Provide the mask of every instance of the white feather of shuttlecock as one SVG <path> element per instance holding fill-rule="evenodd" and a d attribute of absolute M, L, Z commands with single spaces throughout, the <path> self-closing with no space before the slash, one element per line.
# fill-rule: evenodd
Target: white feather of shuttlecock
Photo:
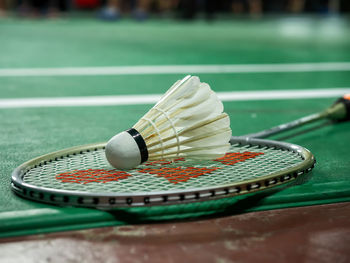
<path fill-rule="evenodd" d="M 214 159 L 222 156 L 227 152 L 230 147 L 229 141 L 231 136 L 230 121 L 229 116 L 223 112 L 223 104 L 207 83 L 201 83 L 198 77 L 194 76 L 188 76 L 182 80 L 178 81 L 164 94 L 156 105 L 152 108 L 133 126 L 142 136 L 146 144 L 149 156 L 147 160 L 172 159 L 179 157 L 187 157 L 193 159 Z"/>

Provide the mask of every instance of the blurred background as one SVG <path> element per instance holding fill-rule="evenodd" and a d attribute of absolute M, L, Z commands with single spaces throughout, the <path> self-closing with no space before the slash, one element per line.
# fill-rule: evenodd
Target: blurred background
<path fill-rule="evenodd" d="M 346 0 L 215 0 L 112 0 L 51 0 L 47 1 L 41 0 L 0 0 L 0 16 L 10 16 L 14 15 L 22 17 L 33 18 L 51 18 L 67 16 L 78 16 L 85 15 L 108 21 L 116 21 L 127 17 L 142 21 L 152 18 L 161 18 L 184 19 L 189 20 L 199 18 L 204 18 L 209 20 L 229 18 L 239 16 L 250 16 L 256 18 L 264 15 L 279 14 L 319 14 L 324 15 L 333 14 L 342 14 L 350 12 L 350 1 Z"/>
<path fill-rule="evenodd" d="M 333 103 L 337 97 L 350 92 L 350 0 L 104 0 L 0 0 L 0 233 L 8 236 L 120 224 L 126 224 L 123 220 L 103 211 L 55 207 L 25 200 L 12 194 L 10 190 L 10 175 L 18 165 L 37 156 L 73 146 L 106 141 L 119 132 L 130 128 L 174 82 L 188 74 L 198 75 L 202 82 L 208 83 L 223 99 L 225 111 L 230 117 L 233 135 L 238 136 L 256 132 L 321 111 Z M 350 122 L 335 125 L 319 124 L 287 134 L 283 139 L 310 149 L 318 160 L 312 178 L 306 184 L 287 189 L 263 200 L 242 202 L 243 207 L 252 211 L 346 201 L 350 200 L 349 165 L 349 138 Z M 284 258 L 301 253 L 299 259 L 315 262 L 315 255 L 339 255 L 339 257 L 319 257 L 317 262 L 343 262 L 349 250 L 349 228 L 333 227 L 333 233 L 325 228 L 316 233 L 314 239 L 283 219 L 275 232 L 281 234 L 272 240 L 294 239 L 295 245 L 287 244 L 282 252 L 272 245 L 247 255 L 272 256 L 265 262 L 273 262 L 276 257 Z M 39 242 L 37 258 L 21 253 L 30 249 L 8 247 L 8 256 L 1 254 L 1 262 L 42 262 L 43 245 Z M 68 247 L 75 251 L 91 251 L 85 248 L 76 249 L 63 239 L 64 248 L 53 246 L 59 258 L 47 255 L 55 263 L 75 253 L 66 253 Z M 237 235 L 243 245 L 255 240 L 251 246 L 257 248 L 271 232 L 265 232 L 260 236 L 247 238 Z M 211 235 L 211 230 L 194 235 L 184 235 L 184 243 L 193 240 L 195 250 L 202 244 L 201 237 Z M 212 242 L 208 242 L 209 249 L 187 251 L 192 254 L 208 255 L 207 262 L 217 253 L 222 254 L 221 247 L 216 251 L 210 250 Z M 151 249 L 160 257 L 173 251 L 171 246 L 159 253 L 159 244 Z M 138 235 L 125 244 L 123 251 L 129 251 L 129 243 L 144 244 Z M 309 216 L 304 229 L 313 226 L 320 213 Z M 136 251 L 130 261 L 136 256 L 143 256 L 144 245 L 141 252 Z M 79 258 L 65 260 L 71 262 L 88 262 Z M 345 244 L 343 248 L 334 249 L 334 243 Z M 178 240 L 178 234 L 173 233 L 171 240 Z M 231 237 L 225 234 L 224 246 Z M 260 233 L 254 227 L 254 221 L 251 226 L 254 233 Z M 109 260 L 97 259 L 90 262 L 104 262 Z M 325 222 L 332 217 L 325 214 Z M 99 238 L 96 243 L 104 248 Z M 300 233 L 299 239 L 295 239 L 295 233 Z M 77 247 L 84 242 L 76 241 Z M 183 253 L 182 245 L 179 255 Z"/>

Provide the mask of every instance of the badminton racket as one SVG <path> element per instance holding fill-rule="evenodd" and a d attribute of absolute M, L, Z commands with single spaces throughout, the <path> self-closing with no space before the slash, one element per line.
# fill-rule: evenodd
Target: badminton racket
<path fill-rule="evenodd" d="M 110 209 L 122 207 L 141 207 L 184 204 L 232 197 L 256 192 L 290 183 L 299 177 L 311 171 L 314 166 L 315 159 L 312 153 L 303 147 L 290 143 L 259 139 L 315 121 L 326 118 L 339 121 L 349 120 L 349 96 L 344 96 L 324 112 L 316 114 L 254 134 L 230 138 L 231 148 L 225 156 L 211 161 L 196 161 L 180 158 L 170 161 L 160 161 L 146 162 L 131 170 L 117 170 L 110 166 L 105 157 L 105 143 L 85 145 L 66 149 L 41 156 L 24 163 L 15 169 L 12 174 L 12 190 L 18 195 L 31 200 L 57 205 L 90 207 L 102 209 Z"/>

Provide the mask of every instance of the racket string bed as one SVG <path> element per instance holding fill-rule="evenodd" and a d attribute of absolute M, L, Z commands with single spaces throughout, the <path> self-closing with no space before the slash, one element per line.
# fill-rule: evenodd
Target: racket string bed
<path fill-rule="evenodd" d="M 175 204 L 227 197 L 263 189 L 284 183 L 291 180 L 312 167 L 314 160 L 312 155 L 304 148 L 296 148 L 285 143 L 267 144 L 256 142 L 248 143 L 238 140 L 224 157 L 209 161 L 187 160 L 183 158 L 178 158 L 170 161 L 164 160 L 145 163 L 131 170 L 122 171 L 115 169 L 108 164 L 104 154 L 104 145 L 85 149 L 71 150 L 67 153 L 40 157 L 25 164 L 14 172 L 12 183 L 15 192 L 27 198 L 55 204 L 65 204 L 109 208 L 121 206 L 137 206 Z"/>
<path fill-rule="evenodd" d="M 207 169 L 210 177 L 206 177 L 202 180 L 196 180 L 193 186 L 209 187 L 213 183 L 232 183 L 232 180 L 245 180 L 254 177 L 260 176 L 261 172 L 268 173 L 273 172 L 282 167 L 286 167 L 286 165 L 293 165 L 300 161 L 297 156 L 292 155 L 290 159 L 286 162 L 283 157 L 278 152 L 269 150 L 263 153 L 259 152 L 245 152 L 247 151 L 239 152 L 239 148 L 232 147 L 231 151 L 236 157 L 238 156 L 242 159 L 236 158 L 236 162 L 232 161 L 228 152 L 228 162 L 224 158 L 200 164 L 196 162 L 187 161 L 186 163 L 176 162 L 171 163 L 159 167 L 154 163 L 152 168 L 144 168 L 143 165 L 138 168 L 127 172 L 130 176 L 139 177 L 135 179 L 140 186 L 137 190 L 138 192 L 143 191 L 152 190 L 156 191 L 161 190 L 171 190 L 174 186 L 162 181 L 150 183 L 153 174 L 162 174 L 171 176 L 180 169 L 184 171 L 189 168 L 191 172 L 195 174 L 197 170 L 192 167 L 192 164 L 196 165 L 198 169 Z M 86 173 L 88 168 L 90 171 L 90 176 L 100 176 L 101 170 L 106 172 L 113 171 L 105 159 L 103 149 L 99 150 L 64 158 L 30 170 L 24 177 L 24 182 L 41 186 L 55 186 L 55 189 L 70 190 L 75 190 L 79 189 L 94 190 L 109 191 L 113 192 L 118 191 L 126 192 L 130 191 L 129 184 L 118 182 L 114 185 L 112 184 L 104 185 L 100 182 L 91 180 L 91 183 L 97 183 L 93 186 L 78 186 L 70 183 L 62 184 L 62 180 L 56 179 L 63 177 L 65 172 L 68 175 L 83 175 L 78 171 L 83 171 Z M 265 158 L 260 160 L 256 157 L 265 153 Z M 247 155 L 255 159 L 253 162 L 248 162 Z M 233 178 L 229 172 L 237 173 Z M 222 164 L 226 165 L 224 170 Z M 131 184 L 136 183 L 133 180 Z M 155 189 L 148 189 L 150 187 Z"/>

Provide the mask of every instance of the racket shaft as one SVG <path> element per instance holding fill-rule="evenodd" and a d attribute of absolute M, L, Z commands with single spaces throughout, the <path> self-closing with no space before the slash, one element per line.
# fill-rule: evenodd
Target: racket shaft
<path fill-rule="evenodd" d="M 251 134 L 245 135 L 245 137 L 256 138 L 264 138 L 286 131 L 323 119 L 328 119 L 334 121 L 341 121 L 348 120 L 350 115 L 348 110 L 350 104 L 347 100 L 345 101 L 337 102 L 322 112 L 317 113 L 306 116 L 288 123 L 282 124 L 260 132 Z"/>
<path fill-rule="evenodd" d="M 314 113 L 316 114 L 309 115 L 296 120 L 292 121 L 288 123 L 282 124 L 260 132 L 246 135 L 246 137 L 257 138 L 265 138 L 279 133 L 282 132 L 290 130 L 304 125 L 324 118 L 325 117 L 323 113 Z"/>

